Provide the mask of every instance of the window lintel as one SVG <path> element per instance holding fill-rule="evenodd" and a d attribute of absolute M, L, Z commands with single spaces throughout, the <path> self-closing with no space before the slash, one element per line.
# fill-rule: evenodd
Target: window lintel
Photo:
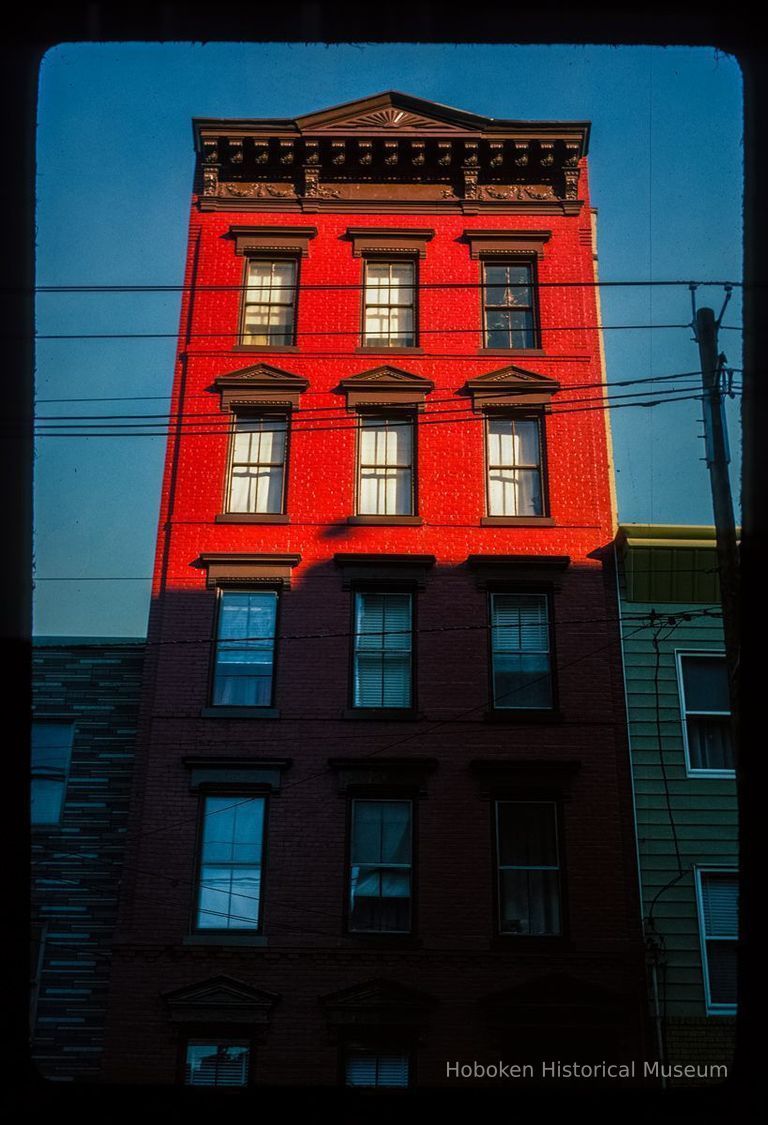
<path fill-rule="evenodd" d="M 208 588 L 239 584 L 248 586 L 265 584 L 274 587 L 290 588 L 291 570 L 301 562 L 301 554 L 242 554 L 202 553 L 193 565 L 200 569 L 207 569 L 207 579 L 206 584 Z"/>
<path fill-rule="evenodd" d="M 304 257 L 308 255 L 308 242 L 317 235 L 317 228 L 312 226 L 293 227 L 287 226 L 258 226 L 232 225 L 229 229 L 229 236 L 235 241 L 235 253 L 244 256 L 298 255 Z"/>

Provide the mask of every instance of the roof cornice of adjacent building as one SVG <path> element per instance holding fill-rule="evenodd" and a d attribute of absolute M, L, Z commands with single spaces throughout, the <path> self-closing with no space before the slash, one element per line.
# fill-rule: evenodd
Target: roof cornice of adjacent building
<path fill-rule="evenodd" d="M 716 528 L 712 525 L 642 524 L 621 523 L 618 529 L 616 539 L 619 546 L 642 548 L 655 548 L 664 549 L 674 547 L 693 547 L 714 549 L 716 545 Z M 737 536 L 742 530 L 737 527 Z"/>
<path fill-rule="evenodd" d="M 143 647 L 147 642 L 146 637 L 105 636 L 101 637 L 83 636 L 34 636 L 31 638 L 33 647 L 88 647 L 109 646 L 113 645 Z"/>

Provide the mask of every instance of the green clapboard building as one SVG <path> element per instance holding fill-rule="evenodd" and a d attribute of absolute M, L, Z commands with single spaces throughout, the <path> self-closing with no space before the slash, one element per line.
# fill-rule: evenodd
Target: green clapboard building
<path fill-rule="evenodd" d="M 738 836 L 736 786 L 714 531 L 712 527 L 621 524 L 617 540 L 623 658 L 635 802 L 637 846 L 644 929 L 648 953 L 649 1016 L 658 1056 L 664 1064 L 731 1064 L 735 1034 Z"/>

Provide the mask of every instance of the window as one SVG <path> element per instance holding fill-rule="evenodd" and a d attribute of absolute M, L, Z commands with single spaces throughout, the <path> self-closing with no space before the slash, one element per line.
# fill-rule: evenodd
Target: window
<path fill-rule="evenodd" d="M 277 593 L 273 591 L 259 592 L 226 592 L 220 594 L 213 689 L 213 705 L 269 707 L 272 699 L 273 672 L 277 605 Z"/>
<path fill-rule="evenodd" d="M 260 891 L 265 812 L 265 797 L 250 798 L 234 795 L 204 797 L 203 807 L 197 915 L 197 929 L 254 930 L 259 928 Z"/>
<path fill-rule="evenodd" d="M 402 800 L 353 800 L 351 829 L 349 927 L 351 931 L 376 932 L 410 932 L 411 927 L 412 813 L 411 802 Z"/>
<path fill-rule="evenodd" d="M 55 825 L 61 822 L 75 726 L 71 723 L 45 722 L 33 722 L 31 742 L 31 824 L 36 825 Z"/>
<path fill-rule="evenodd" d="M 364 325 L 363 342 L 365 346 L 394 347 L 415 347 L 415 263 L 408 261 L 365 261 L 364 313 Z"/>
<path fill-rule="evenodd" d="M 218 1086 L 229 1087 L 246 1086 L 248 1082 L 250 1049 L 248 1043 L 241 1041 L 227 1040 L 215 1042 L 195 1040 L 187 1044 L 185 1067 L 185 1084 L 193 1086 Z"/>
<path fill-rule="evenodd" d="M 348 1047 L 345 1060 L 345 1081 L 347 1086 L 366 1087 L 407 1087 L 409 1082 L 409 1059 L 408 1055 L 385 1050 L 378 1050 L 359 1047 Z"/>
<path fill-rule="evenodd" d="M 501 933 L 531 936 L 559 935 L 561 931 L 560 914 L 560 884 L 556 816 L 556 805 L 552 802 L 498 801 L 496 805 L 497 820 L 496 827 L 497 838 L 499 925 Z"/>
<path fill-rule="evenodd" d="M 536 418 L 489 416 L 486 420 L 488 494 L 488 514 L 492 516 L 539 516 L 544 515 L 542 491 L 540 419 Z"/>
<path fill-rule="evenodd" d="M 295 343 L 295 326 L 297 261 L 290 259 L 269 260 L 249 257 L 246 268 L 246 283 L 243 312 L 242 343 L 247 345 L 280 346 L 289 346 Z"/>
<path fill-rule="evenodd" d="M 733 771 L 735 767 L 731 731 L 728 677 L 725 657 L 718 655 L 678 653 L 684 738 L 689 772 L 701 772 L 715 775 Z"/>
<path fill-rule="evenodd" d="M 484 334 L 484 347 L 491 348 L 523 350 L 538 347 L 538 338 L 535 320 L 533 263 L 518 263 L 512 264 L 487 262 L 483 264 Z"/>
<path fill-rule="evenodd" d="M 553 707 L 548 600 L 547 594 L 492 593 L 491 600 L 493 706 L 497 709 L 547 709 Z"/>
<path fill-rule="evenodd" d="M 412 595 L 408 593 L 389 593 L 357 592 L 355 598 L 354 670 L 353 675 L 353 706 L 363 708 L 409 708 L 412 704 Z"/>
<path fill-rule="evenodd" d="M 247 513 L 279 513 L 283 512 L 287 432 L 288 425 L 286 417 L 264 415 L 235 417 L 231 451 L 231 462 L 227 511 Z"/>
<path fill-rule="evenodd" d="M 358 512 L 362 515 L 409 515 L 413 513 L 413 419 L 407 416 L 383 417 L 360 415 L 358 501 Z"/>
<path fill-rule="evenodd" d="M 707 1010 L 712 1013 L 726 1014 L 735 1012 L 737 997 L 738 884 L 738 877 L 736 871 L 696 870 L 704 982 Z"/>

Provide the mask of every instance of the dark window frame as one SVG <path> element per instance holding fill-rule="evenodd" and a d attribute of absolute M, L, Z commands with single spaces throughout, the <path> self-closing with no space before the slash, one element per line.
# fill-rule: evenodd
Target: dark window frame
<path fill-rule="evenodd" d="M 195 861 L 193 871 L 194 877 L 189 934 L 210 937 L 213 941 L 220 936 L 241 935 L 259 937 L 264 935 L 264 910 L 269 834 L 270 793 L 268 789 L 258 790 L 254 788 L 245 791 L 239 786 L 220 785 L 204 786 L 199 789 L 195 842 Z M 233 805 L 256 799 L 263 801 L 262 837 L 257 926 L 224 927 L 200 926 L 199 922 L 202 881 L 204 829 L 206 818 L 206 803 L 209 798 L 231 798 Z"/>
<path fill-rule="evenodd" d="M 361 320 L 360 347 L 367 351 L 380 351 L 385 353 L 414 350 L 420 348 L 419 319 L 419 259 L 416 253 L 380 252 L 366 252 L 362 253 Z M 412 288 L 412 300 L 410 306 L 376 305 L 369 306 L 367 301 L 368 281 L 368 264 L 384 265 L 411 264 L 413 273 Z M 412 343 L 372 342 L 368 340 L 366 314 L 369 307 L 386 308 L 412 308 Z M 391 340 L 391 330 L 387 336 Z"/>
<path fill-rule="evenodd" d="M 491 834 L 493 863 L 492 882 L 493 922 L 492 930 L 495 945 L 511 942 L 515 947 L 532 945 L 542 942 L 548 945 L 567 942 L 569 936 L 567 882 L 566 875 L 563 794 L 530 790 L 512 790 L 496 787 L 490 801 Z M 499 807 L 503 804 L 547 804 L 553 807 L 554 813 L 555 838 L 558 862 L 559 932 L 550 934 L 519 934 L 502 929 L 502 907 L 499 820 Z"/>
<path fill-rule="evenodd" d="M 355 517 L 397 521 L 403 518 L 415 518 L 418 513 L 418 411 L 411 407 L 399 407 L 385 408 L 374 406 L 359 405 L 356 409 L 356 437 L 355 460 L 356 468 L 354 502 Z M 410 503 L 408 512 L 378 513 L 364 513 L 360 511 L 362 486 L 362 446 L 363 420 L 372 418 L 385 422 L 394 421 L 409 422 L 411 431 L 410 496 Z"/>
<path fill-rule="evenodd" d="M 489 684 L 489 713 L 495 717 L 508 716 L 520 716 L 524 719 L 529 716 L 550 716 L 554 719 L 559 714 L 559 699 L 555 641 L 556 635 L 554 589 L 538 585 L 528 588 L 505 582 L 493 582 L 488 585 L 487 597 L 488 633 L 487 643 Z M 549 657 L 549 674 L 551 697 L 550 705 L 546 707 L 499 707 L 496 702 L 494 676 L 493 597 L 498 594 L 503 595 L 528 595 L 543 596 L 546 602 L 548 625 Z"/>
<path fill-rule="evenodd" d="M 417 605 L 416 590 L 414 586 L 374 582 L 356 582 L 352 589 L 350 625 L 348 711 L 355 717 L 370 715 L 374 717 L 402 714 L 415 716 L 417 709 Z M 355 704 L 355 667 L 357 628 L 357 599 L 360 594 L 409 594 L 411 606 L 410 683 L 410 703 L 403 707 L 368 707 Z"/>
<path fill-rule="evenodd" d="M 737 1014 L 738 992 L 733 1002 L 717 1002 L 712 1000 L 708 942 L 734 942 L 738 953 L 740 936 L 739 930 L 738 904 L 740 891 L 739 880 L 739 870 L 735 867 L 719 867 L 712 865 L 703 864 L 695 866 L 695 889 L 697 916 L 700 940 L 702 981 L 704 996 L 704 1008 L 707 1016 L 725 1016 Z M 722 875 L 731 877 L 736 883 L 737 891 L 737 915 L 736 922 L 737 932 L 736 936 L 716 935 L 707 935 L 704 907 L 705 896 L 704 885 L 706 877 Z"/>
<path fill-rule="evenodd" d="M 206 696 L 209 708 L 216 711 L 220 709 L 223 716 L 234 708 L 247 711 L 256 716 L 274 711 L 274 702 L 276 698 L 278 673 L 278 658 L 281 618 L 282 585 L 262 583 L 251 586 L 246 584 L 217 586 L 215 608 L 213 616 L 213 632 L 209 663 L 208 684 Z M 215 703 L 214 696 L 222 598 L 228 594 L 262 594 L 264 593 L 274 594 L 276 598 L 275 621 L 272 654 L 271 694 L 269 703 L 260 705 Z"/>
<path fill-rule="evenodd" d="M 207 1036 L 204 1028 L 187 1033 L 180 1039 L 178 1057 L 178 1084 L 190 1089 L 246 1089 L 253 1086 L 255 1082 L 254 1078 L 255 1060 L 254 1040 L 247 1034 L 240 1036 L 236 1034 L 240 1025 L 234 1025 L 224 1033 L 214 1032 Z M 190 1045 L 207 1043 L 221 1045 L 229 1044 L 246 1046 L 248 1050 L 248 1077 L 246 1083 L 241 1086 L 214 1085 L 210 1086 L 190 1084 L 186 1082 L 187 1072 L 187 1052 Z"/>
<path fill-rule="evenodd" d="M 297 348 L 298 330 L 298 313 L 301 265 L 301 251 L 288 251 L 281 252 L 252 252 L 244 254 L 243 274 L 237 342 L 239 347 L 250 349 L 259 349 L 263 351 L 293 349 Z M 270 340 L 266 343 L 247 342 L 246 320 L 249 304 L 247 297 L 249 286 L 249 274 L 251 262 L 267 262 L 273 265 L 278 262 L 292 261 L 295 271 L 292 306 L 293 314 L 288 343 L 276 343 Z M 270 307 L 274 303 L 270 301 L 266 307 Z M 250 304 L 263 304 L 260 302 L 250 302 Z M 275 302 L 276 306 L 281 306 L 281 302 Z"/>
<path fill-rule="evenodd" d="M 515 520 L 520 519 L 540 520 L 550 518 L 549 489 L 547 455 L 546 412 L 542 409 L 538 410 L 512 407 L 487 408 L 484 412 L 484 460 L 485 482 L 485 506 L 486 518 Z M 505 515 L 491 512 L 491 467 L 489 449 L 489 422 L 500 419 L 515 421 L 533 421 L 537 422 L 539 462 L 537 467 L 542 511 L 534 515 L 524 514 Z"/>
<path fill-rule="evenodd" d="M 541 333 L 537 260 L 535 255 L 521 255 L 513 258 L 496 256 L 490 254 L 480 257 L 480 285 L 479 289 L 481 312 L 481 351 L 491 353 L 526 352 L 541 350 Z M 489 332 L 494 330 L 488 328 L 487 315 L 489 311 L 506 311 L 514 306 L 490 306 L 486 301 L 486 291 L 499 285 L 487 283 L 485 270 L 489 267 L 526 267 L 529 271 L 530 305 L 518 307 L 530 312 L 530 326 L 523 330 L 530 335 L 530 345 L 517 346 L 511 343 L 503 346 L 493 346 L 488 343 Z M 508 329 L 510 336 L 514 330 Z"/>
<path fill-rule="evenodd" d="M 243 516 L 248 517 L 285 515 L 287 511 L 288 481 L 292 422 L 292 414 L 290 410 L 271 409 L 266 405 L 262 410 L 256 404 L 246 407 L 236 407 L 232 409 L 229 428 L 229 444 L 227 454 L 227 466 L 225 476 L 223 500 L 221 512 L 229 516 Z M 235 465 L 234 459 L 238 422 L 259 419 L 272 419 L 285 421 L 285 443 L 280 507 L 275 512 L 247 511 L 236 510 L 231 507 L 232 478 Z M 243 464 L 254 465 L 266 464 L 270 466 L 279 463 L 243 462 Z"/>
<path fill-rule="evenodd" d="M 376 942 L 398 942 L 414 938 L 416 934 L 416 906 L 418 885 L 417 872 L 417 851 L 418 827 L 417 816 L 418 802 L 417 795 L 410 789 L 398 793 L 396 787 L 384 786 L 375 790 L 370 787 L 352 787 L 348 793 L 346 802 L 345 863 L 343 921 L 344 934 L 348 937 Z M 356 802 L 382 803 L 386 802 L 407 803 L 410 807 L 410 842 L 411 848 L 409 930 L 397 930 L 353 929 L 351 923 L 351 883 L 354 807 Z"/>
<path fill-rule="evenodd" d="M 352 1033 L 342 1038 L 338 1054 L 338 1083 L 347 1090 L 354 1090 L 364 1092 L 394 1094 L 412 1089 L 415 1084 L 416 1048 L 413 1032 L 398 1035 L 396 1031 L 388 1035 L 369 1032 L 365 1034 Z M 347 1084 L 347 1063 L 352 1052 L 358 1052 L 381 1055 L 386 1054 L 400 1054 L 408 1060 L 408 1082 L 402 1086 L 373 1085 L 369 1086 Z"/>

